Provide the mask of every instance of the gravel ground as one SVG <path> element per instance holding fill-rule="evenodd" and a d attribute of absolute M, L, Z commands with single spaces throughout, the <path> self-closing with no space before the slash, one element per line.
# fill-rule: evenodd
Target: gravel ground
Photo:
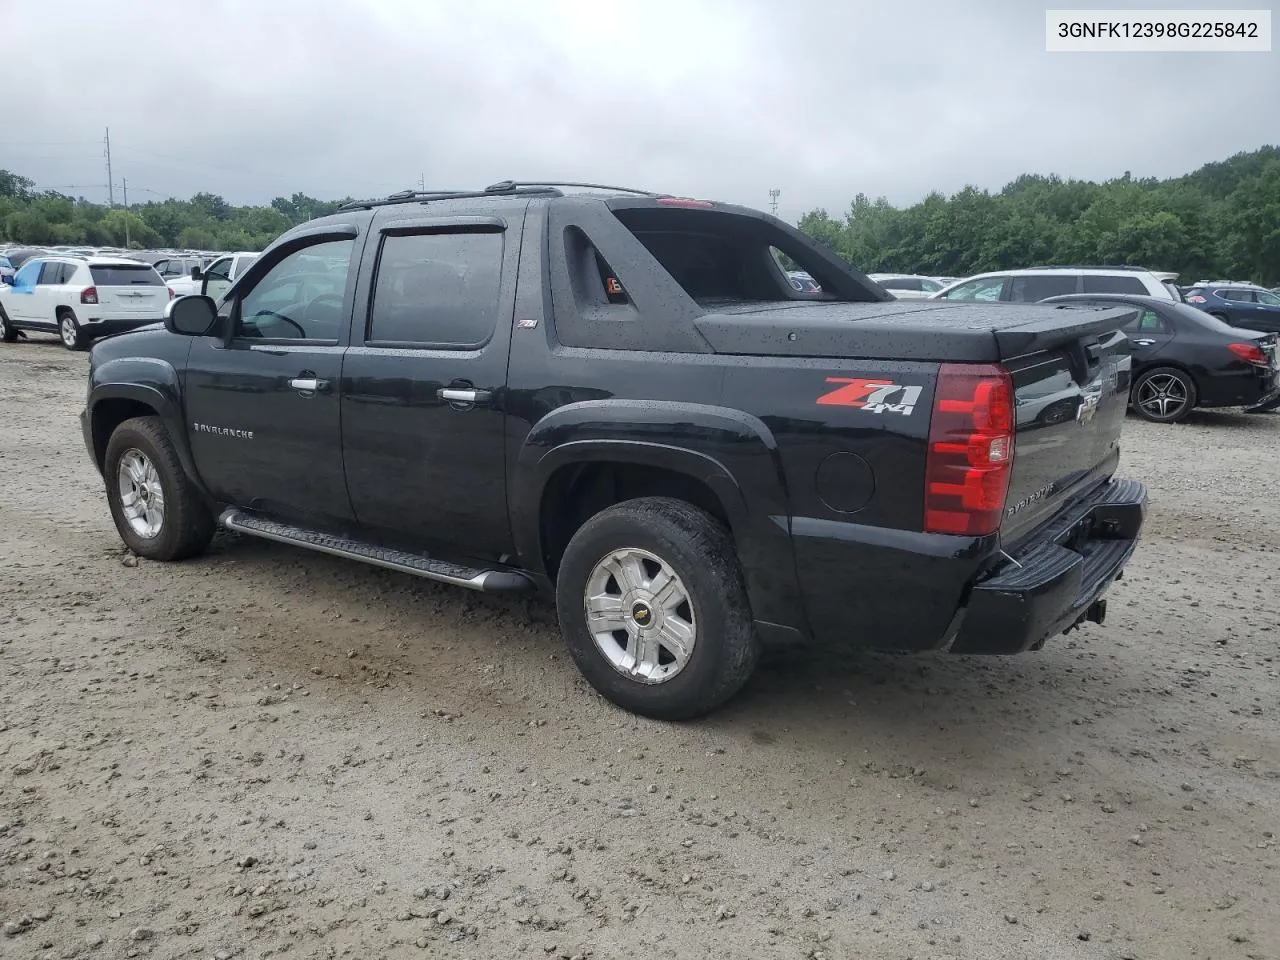
<path fill-rule="evenodd" d="M 1277 675 L 1280 416 L 1207 413 L 1178 428 L 1128 421 L 1123 472 L 1148 482 L 1153 502 L 1142 546 L 1113 595 L 1109 622 L 1054 639 L 1043 652 L 1009 659 L 818 656 L 767 666 L 732 704 L 707 721 L 677 726 L 637 719 L 606 704 L 580 681 L 543 605 L 485 597 L 282 546 L 220 535 L 206 557 L 171 566 L 125 556 L 78 432 L 86 359 L 36 337 L 0 353 L 0 857 L 0 955 L 7 957 L 345 957 L 1084 958 L 1274 958 L 1280 955 L 1279 827 L 1280 751 Z"/>

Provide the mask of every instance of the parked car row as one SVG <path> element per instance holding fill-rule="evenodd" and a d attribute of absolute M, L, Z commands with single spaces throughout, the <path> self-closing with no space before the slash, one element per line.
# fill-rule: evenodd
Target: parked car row
<path fill-rule="evenodd" d="M 1183 420 L 1197 407 L 1240 407 L 1260 413 L 1280 407 L 1277 338 L 1280 333 L 1280 295 L 1250 282 L 1235 281 L 1201 281 L 1191 286 L 1177 286 L 1178 274 L 1129 265 L 1069 265 L 988 272 L 961 279 L 902 274 L 870 274 L 870 278 L 899 299 L 932 299 L 959 302 L 1019 303 L 1046 302 L 1078 307 L 1129 306 L 1139 310 L 1125 328 L 1134 355 L 1130 407 L 1135 414 L 1151 421 L 1173 423 Z"/>

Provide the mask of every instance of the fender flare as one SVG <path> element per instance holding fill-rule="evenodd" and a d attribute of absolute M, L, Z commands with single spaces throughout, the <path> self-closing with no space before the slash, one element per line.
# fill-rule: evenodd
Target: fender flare
<path fill-rule="evenodd" d="M 105 457 L 107 437 L 99 444 L 99 434 L 96 428 L 100 406 L 105 400 L 126 399 L 151 407 L 161 419 L 173 443 L 183 470 L 204 496 L 209 496 L 196 469 L 186 428 L 177 373 L 168 362 L 149 358 L 123 358 L 109 362 L 94 372 L 87 405 L 89 421 L 89 435 L 93 443 L 93 454 L 96 463 L 101 464 Z M 130 373 L 142 373 L 142 376 L 130 377 Z"/>
<path fill-rule="evenodd" d="M 550 581 L 543 558 L 541 531 L 542 502 L 548 483 L 558 470 L 568 465 L 595 462 L 618 462 L 657 467 L 687 476 L 709 488 L 728 518 L 755 619 L 805 630 L 805 623 L 791 539 L 788 500 L 775 439 L 765 423 L 745 412 L 709 405 L 672 402 L 600 399 L 560 406 L 538 422 L 526 437 L 511 467 L 510 506 L 514 543 L 522 566 Z"/>

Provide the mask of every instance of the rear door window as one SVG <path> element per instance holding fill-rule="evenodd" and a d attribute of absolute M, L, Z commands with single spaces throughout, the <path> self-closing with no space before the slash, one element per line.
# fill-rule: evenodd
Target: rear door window
<path fill-rule="evenodd" d="M 1236 289 L 1221 289 L 1214 292 L 1223 299 L 1240 302 L 1253 302 L 1253 292 L 1248 290 Z"/>
<path fill-rule="evenodd" d="M 1049 274 L 1045 275 L 1017 276 L 1011 279 L 1009 300 L 1013 302 L 1037 302 L 1049 297 L 1076 293 L 1079 274 Z"/>
<path fill-rule="evenodd" d="M 41 285 L 58 285 L 64 282 L 63 278 L 65 265 L 59 262 L 50 261 L 46 261 L 41 268 L 38 283 Z"/>
<path fill-rule="evenodd" d="M 1134 276 L 1118 276 L 1085 274 L 1083 280 L 1083 293 L 1110 293 L 1143 295 L 1148 292 L 1145 286 L 1139 278 Z"/>
<path fill-rule="evenodd" d="M 445 349 L 475 349 L 486 344 L 496 329 L 505 234 L 496 232 L 390 235 L 384 239 L 379 258 L 367 338 L 370 343 L 407 345 Z"/>
<path fill-rule="evenodd" d="M 164 286 L 163 280 L 151 266 L 140 263 L 136 265 L 90 265 L 90 271 L 94 284 L 98 286 Z"/>

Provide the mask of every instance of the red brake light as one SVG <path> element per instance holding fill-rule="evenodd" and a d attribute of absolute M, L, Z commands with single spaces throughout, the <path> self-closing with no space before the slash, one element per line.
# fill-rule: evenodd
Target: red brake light
<path fill-rule="evenodd" d="M 1186 301 L 1189 303 L 1203 303 L 1207 300 L 1202 296 L 1193 294 L 1186 297 Z"/>
<path fill-rule="evenodd" d="M 1251 364 L 1262 366 L 1269 366 L 1269 361 L 1263 350 L 1255 344 L 1237 342 L 1228 344 L 1228 349 L 1238 357 Z"/>
<path fill-rule="evenodd" d="M 172 288 L 167 288 L 168 294 L 168 298 L 171 300 L 176 296 Z"/>
<path fill-rule="evenodd" d="M 1009 372 L 996 365 L 941 364 L 930 423 L 925 484 L 925 532 L 975 536 L 991 534 L 999 528 L 1008 489 L 1014 453 L 1014 390 Z"/>
<path fill-rule="evenodd" d="M 709 208 L 713 206 L 713 202 L 686 198 L 668 197 L 661 197 L 656 200 L 660 205 L 693 208 Z"/>
<path fill-rule="evenodd" d="M 80 302 L 83 304 L 98 304 L 98 296 L 96 288 L 91 286 L 82 291 L 80 295 Z"/>

